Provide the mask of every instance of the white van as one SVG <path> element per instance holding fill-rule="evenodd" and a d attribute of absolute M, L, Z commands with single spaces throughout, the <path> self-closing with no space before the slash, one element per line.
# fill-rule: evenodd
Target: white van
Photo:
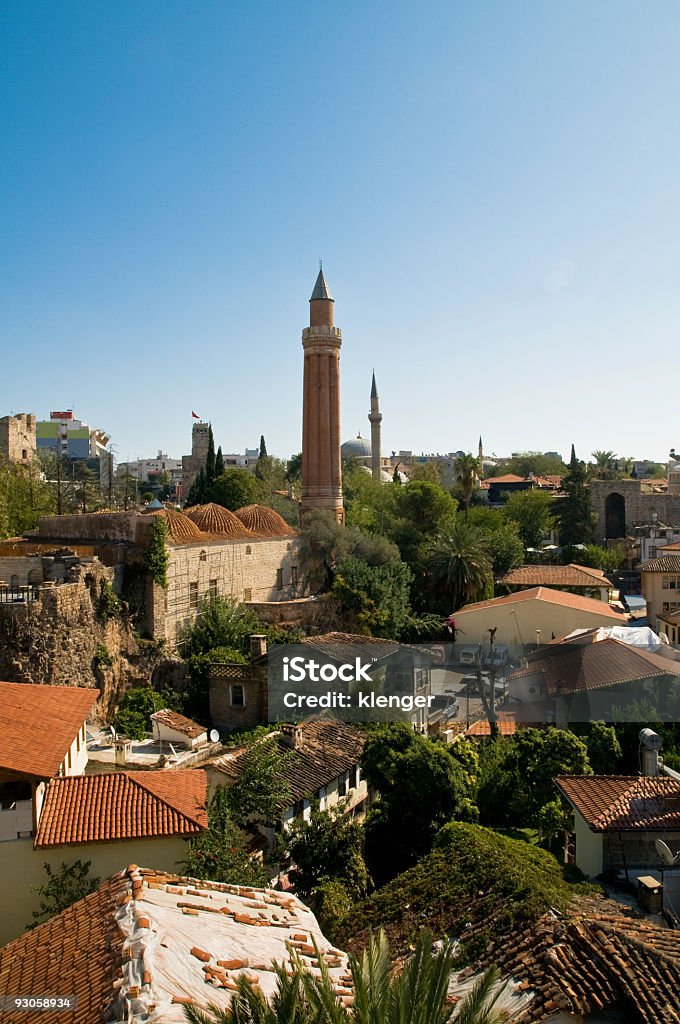
<path fill-rule="evenodd" d="M 459 656 L 459 663 L 462 665 L 473 665 L 478 663 L 480 655 L 479 646 L 469 646 L 461 649 Z"/>

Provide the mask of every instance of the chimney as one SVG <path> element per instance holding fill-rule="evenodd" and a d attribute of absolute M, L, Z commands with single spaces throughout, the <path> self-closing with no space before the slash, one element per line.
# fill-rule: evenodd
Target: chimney
<path fill-rule="evenodd" d="M 649 728 L 645 728 L 640 731 L 639 736 L 642 773 L 644 776 L 655 777 L 659 776 L 659 751 L 661 747 L 661 739 L 658 734 Z"/>
<path fill-rule="evenodd" d="M 249 638 L 251 657 L 254 659 L 266 655 L 267 651 L 267 639 L 265 634 L 252 634 Z"/>
<path fill-rule="evenodd" d="M 285 744 L 292 749 L 296 750 L 302 746 L 303 738 L 303 730 L 301 725 L 295 724 L 282 724 L 280 727 L 281 736 Z"/>

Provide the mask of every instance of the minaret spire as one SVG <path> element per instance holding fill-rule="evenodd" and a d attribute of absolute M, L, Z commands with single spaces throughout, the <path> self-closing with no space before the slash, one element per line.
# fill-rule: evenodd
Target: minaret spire
<path fill-rule="evenodd" d="M 368 417 L 371 427 L 371 457 L 372 477 L 376 482 L 380 482 L 381 478 L 381 427 L 382 415 L 380 411 L 379 399 L 375 376 L 373 371 L 370 399 L 370 411 Z"/>
<path fill-rule="evenodd" d="M 326 509 L 332 513 L 337 521 L 344 522 L 341 473 L 340 430 L 340 383 L 339 360 L 343 333 L 334 326 L 334 303 L 321 266 L 310 300 L 310 326 L 302 330 L 302 342 L 304 354 L 302 469 L 301 514 L 316 508 Z"/>

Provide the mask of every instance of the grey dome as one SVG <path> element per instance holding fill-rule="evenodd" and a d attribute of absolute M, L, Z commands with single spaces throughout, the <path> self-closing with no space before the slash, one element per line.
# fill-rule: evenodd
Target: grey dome
<path fill-rule="evenodd" d="M 357 437 L 345 442 L 341 445 L 341 454 L 343 458 L 371 458 L 372 451 L 371 440 L 362 437 L 359 433 Z"/>

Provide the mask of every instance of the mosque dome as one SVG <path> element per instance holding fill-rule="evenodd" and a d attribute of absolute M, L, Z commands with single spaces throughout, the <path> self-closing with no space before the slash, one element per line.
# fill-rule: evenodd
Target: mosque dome
<path fill-rule="evenodd" d="M 161 516 L 166 519 L 169 539 L 173 542 L 179 544 L 195 543 L 207 540 L 206 536 L 192 520 L 184 513 L 174 510 L 162 509 L 152 513 L 153 516 Z"/>
<path fill-rule="evenodd" d="M 259 504 L 252 504 L 236 510 L 235 515 L 242 524 L 251 532 L 261 536 L 296 536 L 297 532 L 273 509 Z"/>
<path fill-rule="evenodd" d="M 345 442 L 341 446 L 341 454 L 342 458 L 371 458 L 372 450 L 371 441 L 367 438 L 363 438 L 359 433 L 356 438 L 351 439 Z"/>
<path fill-rule="evenodd" d="M 251 532 L 233 512 L 216 503 L 210 503 L 203 505 L 194 506 L 186 511 L 187 517 L 203 532 L 214 536 L 227 537 L 238 539 L 252 536 Z"/>

